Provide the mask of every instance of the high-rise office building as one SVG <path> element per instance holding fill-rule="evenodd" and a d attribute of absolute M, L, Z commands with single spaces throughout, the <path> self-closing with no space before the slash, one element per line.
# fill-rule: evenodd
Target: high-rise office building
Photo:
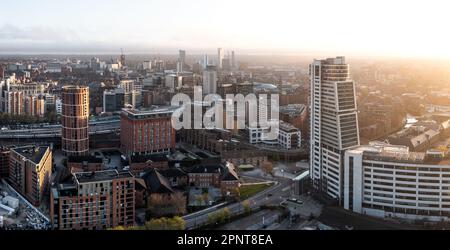
<path fill-rule="evenodd" d="M 218 49 L 218 61 L 217 65 L 218 69 L 222 69 L 223 66 L 223 62 L 222 62 L 224 58 L 224 52 L 222 48 L 218 48 L 217 51 Z"/>
<path fill-rule="evenodd" d="M 322 60 L 316 60 L 310 65 L 311 95 L 311 117 L 310 121 L 311 125 L 310 152 L 310 174 L 314 187 L 322 191 L 331 197 L 342 201 L 343 195 L 343 168 L 344 154 L 345 150 L 360 145 L 359 136 L 354 82 L 349 78 L 349 65 L 345 63 L 345 57 L 338 57 Z"/>
<path fill-rule="evenodd" d="M 207 66 L 207 67 L 203 72 L 203 88 L 202 90 L 204 95 L 211 94 L 216 94 L 217 92 L 217 80 L 218 82 L 216 67 L 214 66 Z"/>
<path fill-rule="evenodd" d="M 89 148 L 88 120 L 89 118 L 89 87 L 73 86 L 64 86 L 61 95 L 62 99 L 62 113 L 61 117 L 62 137 L 62 151 L 67 155 L 84 155 L 88 154 Z"/>
<path fill-rule="evenodd" d="M 120 88 L 124 89 L 125 92 L 133 92 L 131 91 L 135 90 L 135 83 L 136 81 L 132 79 L 124 79 L 126 80 L 121 80 L 119 83 L 118 88 Z"/>
<path fill-rule="evenodd" d="M 165 62 L 163 60 L 159 59 L 155 60 L 153 64 L 156 66 L 154 67 L 156 72 L 163 72 L 165 68 Z"/>
<path fill-rule="evenodd" d="M 169 88 L 171 90 L 169 91 L 174 91 L 176 89 L 180 88 L 182 85 L 182 81 L 183 77 L 177 74 L 169 74 L 165 76 L 165 86 Z"/>
<path fill-rule="evenodd" d="M 116 96 L 116 91 L 112 90 L 105 90 L 103 93 L 103 112 L 114 112 L 118 110 L 118 108 Z"/>
<path fill-rule="evenodd" d="M 150 61 L 144 61 L 142 64 L 142 69 L 145 70 L 151 70 L 152 68 L 152 62 Z"/>
<path fill-rule="evenodd" d="M 231 69 L 234 70 L 237 68 L 236 58 L 235 57 L 235 53 L 233 50 L 231 53 Z"/>
<path fill-rule="evenodd" d="M 178 61 L 176 64 L 176 72 L 183 72 L 183 63 Z"/>
<path fill-rule="evenodd" d="M 186 50 L 179 50 L 178 57 L 178 61 L 180 62 L 184 65 L 186 62 Z"/>
<path fill-rule="evenodd" d="M 208 67 L 209 63 L 208 55 L 206 53 L 203 57 L 203 68 L 204 70 Z"/>

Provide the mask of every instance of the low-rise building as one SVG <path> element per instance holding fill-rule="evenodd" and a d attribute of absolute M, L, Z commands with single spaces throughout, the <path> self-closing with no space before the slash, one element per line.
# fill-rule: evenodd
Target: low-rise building
<path fill-rule="evenodd" d="M 152 169 L 164 169 L 168 168 L 168 159 L 166 154 L 154 154 L 150 155 L 140 155 L 130 156 L 129 159 L 129 171 L 133 173 L 133 175 L 138 176 L 139 176 L 144 172 L 147 170 Z"/>
<path fill-rule="evenodd" d="M 440 134 L 439 125 L 436 125 L 436 128 L 429 128 L 426 126 L 413 126 L 402 130 L 396 133 L 389 136 L 388 140 L 390 144 L 407 146 L 412 151 L 425 151 L 440 139 Z"/>
<path fill-rule="evenodd" d="M 278 145 L 282 148 L 286 149 L 299 148 L 301 147 L 301 130 L 288 123 L 282 121 L 281 120 L 279 124 L 278 135 Z"/>
<path fill-rule="evenodd" d="M 179 188 L 187 186 L 188 181 L 188 177 L 186 172 L 179 168 L 170 168 L 168 169 L 158 170 L 163 176 L 167 178 L 171 187 L 175 187 Z"/>
<path fill-rule="evenodd" d="M 288 105 L 280 106 L 279 115 L 280 113 L 280 120 L 291 124 L 296 127 L 301 129 L 303 131 L 301 132 L 306 132 L 307 127 L 309 126 L 308 121 L 308 113 L 306 105 L 302 104 L 290 104 Z"/>
<path fill-rule="evenodd" d="M 236 166 L 245 165 L 249 164 L 254 166 L 259 167 L 265 162 L 266 162 L 268 158 L 266 153 L 263 151 L 259 150 L 245 149 L 241 149 L 243 150 L 238 150 L 226 151 L 221 154 L 223 160 L 231 163 Z"/>
<path fill-rule="evenodd" d="M 255 166 L 260 166 L 263 162 L 267 160 L 267 154 L 260 150 L 256 150 L 252 147 L 243 145 L 239 140 L 232 138 L 232 133 L 227 130 L 206 130 L 184 129 L 180 131 L 180 140 L 183 142 L 194 145 L 201 149 L 210 151 L 219 155 L 225 161 L 231 162 L 236 166 L 243 164 L 251 164 Z"/>
<path fill-rule="evenodd" d="M 239 186 L 239 178 L 234 168 L 234 165 L 228 162 L 224 164 L 206 165 L 198 165 L 192 168 L 188 173 L 188 177 L 189 185 L 200 188 L 214 187 L 221 188 L 222 194 L 230 193 L 234 192 Z"/>
<path fill-rule="evenodd" d="M 102 158 L 100 158 L 93 156 L 69 156 L 67 162 L 67 167 L 71 173 L 81 172 L 85 172 L 100 171 L 104 169 L 104 166 Z"/>

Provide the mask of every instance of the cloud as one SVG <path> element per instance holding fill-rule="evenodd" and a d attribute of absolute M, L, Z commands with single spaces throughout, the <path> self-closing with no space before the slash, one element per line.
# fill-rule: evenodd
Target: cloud
<path fill-rule="evenodd" d="M 51 27 L 43 26 L 21 27 L 15 25 L 9 24 L 5 24 L 0 27 L 0 38 L 3 42 L 14 43 L 18 41 L 27 42 L 25 41 L 36 42 L 74 42 L 80 40 L 78 34 L 74 31 L 70 29 L 56 29 Z"/>

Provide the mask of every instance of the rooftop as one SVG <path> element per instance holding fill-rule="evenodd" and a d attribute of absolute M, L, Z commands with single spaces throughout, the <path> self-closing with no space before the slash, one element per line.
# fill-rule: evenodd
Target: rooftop
<path fill-rule="evenodd" d="M 292 124 L 285 122 L 281 120 L 280 119 L 279 125 L 279 129 L 283 131 L 287 131 L 290 132 L 294 131 L 298 131 L 299 129 L 292 125 Z"/>
<path fill-rule="evenodd" d="M 32 145 L 28 146 L 20 147 L 12 149 L 12 151 L 17 153 L 29 160 L 35 164 L 39 164 L 45 154 L 45 153 L 49 147 L 47 146 L 37 146 Z"/>
<path fill-rule="evenodd" d="M 184 153 L 179 151 L 175 151 L 175 152 L 169 155 L 168 159 L 171 161 L 176 161 L 193 160 L 198 160 L 199 158 L 198 156 L 193 154 L 189 152 Z"/>
<path fill-rule="evenodd" d="M 79 163 L 85 162 L 92 163 L 101 163 L 103 162 L 102 158 L 97 157 L 93 156 L 69 156 L 68 158 L 68 162 Z"/>
<path fill-rule="evenodd" d="M 84 86 L 68 85 L 67 86 L 63 86 L 62 89 L 66 91 L 71 91 L 78 90 L 76 91 L 81 90 L 85 90 L 89 89 L 88 87 Z"/>
<path fill-rule="evenodd" d="M 430 150 L 425 153 L 423 152 L 411 152 L 407 146 L 392 145 L 384 143 L 375 142 L 368 145 L 361 146 L 351 150 L 348 152 L 364 153 L 364 159 L 370 160 L 381 161 L 395 162 L 406 163 L 427 164 L 438 165 L 449 165 L 450 161 L 445 157 L 444 157 L 442 153 L 436 155 L 436 151 Z"/>
<path fill-rule="evenodd" d="M 149 108 L 136 109 L 132 108 L 126 108 L 122 109 L 122 113 L 130 118 L 146 118 L 170 115 L 178 109 L 181 107 L 175 106 L 153 106 Z"/>
<path fill-rule="evenodd" d="M 220 164 L 215 164 L 213 165 L 197 165 L 192 168 L 189 172 L 190 173 L 220 173 L 224 171 L 224 166 Z"/>
<path fill-rule="evenodd" d="M 280 111 L 280 113 L 284 113 L 289 115 L 291 116 L 295 115 L 299 115 L 305 112 L 306 110 L 306 106 L 303 104 L 290 104 L 282 106 L 279 107 Z"/>
<path fill-rule="evenodd" d="M 239 177 L 237 173 L 233 164 L 228 162 L 227 162 L 225 166 L 225 172 L 222 177 L 222 180 L 227 181 L 234 181 L 239 180 Z"/>
<path fill-rule="evenodd" d="M 81 183 L 105 181 L 117 179 L 127 178 L 131 178 L 134 176 L 128 171 L 122 171 L 120 172 L 116 170 L 106 170 L 104 171 L 86 172 L 74 173 L 74 175 L 76 182 Z"/>
<path fill-rule="evenodd" d="M 172 193 L 174 192 L 168 180 L 161 174 L 156 169 L 152 169 L 144 174 L 143 178 L 146 184 L 149 193 Z"/>
<path fill-rule="evenodd" d="M 437 129 L 429 129 L 422 125 L 420 126 L 412 126 L 408 128 L 403 129 L 396 133 L 389 136 L 388 139 L 391 143 L 396 144 L 406 145 L 416 147 L 426 142 L 435 137 L 439 136 L 440 132 L 439 125 Z"/>
<path fill-rule="evenodd" d="M 320 60 L 323 62 L 327 64 L 338 65 L 344 65 L 345 63 L 345 57 L 343 56 L 338 56 L 334 58 L 327 58 L 324 60 Z"/>
<path fill-rule="evenodd" d="M 156 162 L 160 162 L 167 161 L 168 159 L 168 155 L 164 153 L 165 154 L 159 154 L 141 155 L 130 156 L 130 161 L 133 163 L 143 163 L 149 161 Z"/>
<path fill-rule="evenodd" d="M 168 178 L 173 177 L 180 177 L 188 175 L 185 172 L 179 168 L 170 168 L 168 169 L 158 170 L 160 174 L 164 175 L 163 176 Z"/>
<path fill-rule="evenodd" d="M 277 89 L 277 86 L 273 84 L 269 83 L 262 83 L 256 82 L 254 83 L 254 87 L 256 90 L 260 89 L 273 90 Z"/>

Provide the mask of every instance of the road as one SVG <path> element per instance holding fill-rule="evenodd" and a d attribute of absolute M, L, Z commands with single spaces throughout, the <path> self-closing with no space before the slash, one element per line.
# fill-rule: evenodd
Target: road
<path fill-rule="evenodd" d="M 290 185 L 291 187 L 291 180 L 287 179 L 277 178 L 276 184 L 265 190 L 247 199 L 252 210 L 256 210 L 258 208 L 262 205 L 267 205 L 272 204 L 277 205 L 286 198 L 290 196 L 291 192 Z M 194 229 L 202 226 L 208 224 L 208 215 L 226 207 L 230 210 L 231 216 L 240 214 L 244 212 L 244 208 L 241 202 L 229 204 L 207 209 L 197 213 L 184 216 L 186 223 L 186 229 Z"/>

